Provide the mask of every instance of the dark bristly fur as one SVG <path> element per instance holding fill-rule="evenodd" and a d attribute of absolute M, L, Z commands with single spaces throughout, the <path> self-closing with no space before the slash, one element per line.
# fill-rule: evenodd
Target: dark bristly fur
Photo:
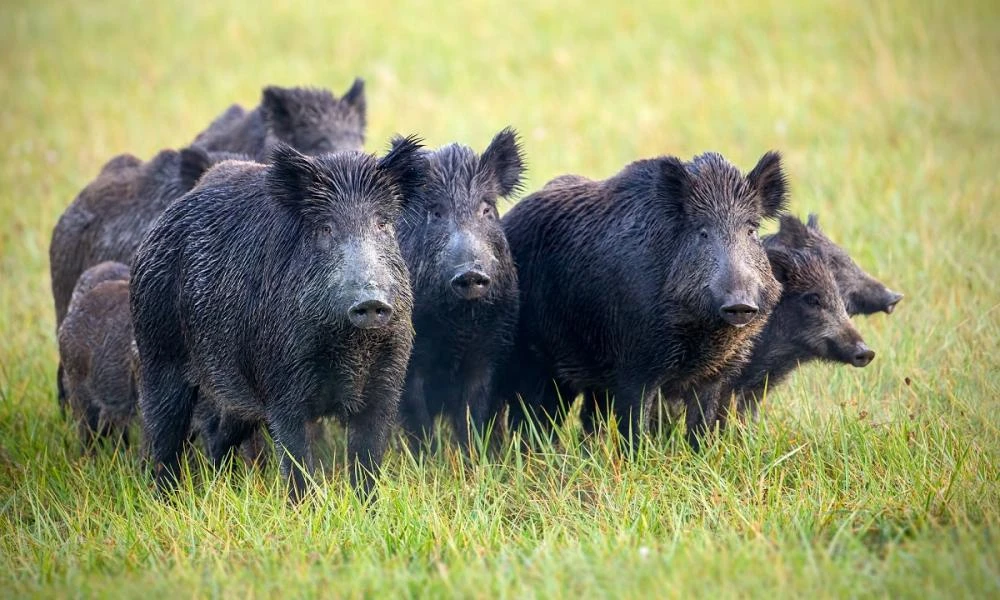
<path fill-rule="evenodd" d="M 270 155 L 270 165 L 230 162 L 211 170 L 185 201 L 172 204 L 144 239 L 133 264 L 132 311 L 141 368 L 140 406 L 160 487 L 169 487 L 176 479 L 181 446 L 188 433 L 197 394 L 208 397 L 221 410 L 220 438 L 211 440 L 211 456 L 217 463 L 263 423 L 267 425 L 281 454 L 280 467 L 295 500 L 305 491 L 304 464 L 308 455 L 307 422 L 334 415 L 348 424 L 348 456 L 353 462 L 352 481 L 361 492 L 371 491 L 396 413 L 412 343 L 412 296 L 406 268 L 392 226 L 422 183 L 427 169 L 417 142 L 412 139 L 397 145 L 381 159 L 354 151 L 309 158 L 281 144 Z"/>
<path fill-rule="evenodd" d="M 819 228 L 817 215 L 810 213 L 807 224 L 802 223 L 796 216 L 787 215 L 782 218 L 779 232 L 764 238 L 765 247 L 779 246 L 806 249 L 816 253 L 824 259 L 832 272 L 845 303 L 849 315 L 868 315 L 879 312 L 891 313 L 904 295 L 891 290 L 860 268 L 845 250 L 830 240 Z"/>
<path fill-rule="evenodd" d="M 77 278 L 88 268 L 105 261 L 114 261 L 129 264 L 145 233 L 167 206 L 192 188 L 202 174 L 213 164 L 243 156 L 230 153 L 207 153 L 201 149 L 192 147 L 180 151 L 164 150 L 145 164 L 129 154 L 113 158 L 104 166 L 96 179 L 83 189 L 61 216 L 53 231 L 49 252 L 51 281 L 57 329 L 64 319 Z M 57 375 L 60 405 L 64 407 L 65 399 L 61 375 Z"/>
<path fill-rule="evenodd" d="M 686 164 L 671 156 L 633 162 L 612 178 L 599 182 L 566 177 L 521 201 L 502 219 L 519 277 L 521 307 L 514 351 L 505 371 L 504 396 L 511 404 L 512 425 L 516 427 L 528 415 L 541 422 L 560 415 L 560 397 L 567 402 L 585 391 L 584 425 L 593 430 L 599 410 L 615 411 L 621 432 L 629 441 L 645 429 L 644 421 L 658 388 L 677 396 L 684 389 L 711 381 L 742 363 L 777 299 L 781 288 L 774 278 L 757 234 L 760 219 L 776 217 L 785 207 L 785 182 L 777 153 L 767 153 L 746 177 L 719 155 L 708 152 Z M 737 325 L 727 311 L 738 303 L 757 305 L 759 313 Z M 705 397 L 700 409 L 713 423 L 718 397 Z M 519 399 L 530 414 L 521 414 Z"/>
<path fill-rule="evenodd" d="M 129 271 L 126 265 L 115 262 L 103 262 L 87 270 L 80 276 L 67 312 L 58 331 L 58 339 L 61 362 L 64 366 L 63 383 L 71 413 L 77 421 L 81 442 L 85 450 L 91 447 L 95 436 L 99 439 L 114 437 L 127 444 L 127 429 L 136 412 L 137 400 L 135 383 L 130 363 L 130 347 L 132 343 L 132 326 L 129 313 Z"/>
<path fill-rule="evenodd" d="M 468 447 L 473 435 L 485 433 L 498 363 L 509 352 L 517 319 L 518 295 L 516 274 L 497 211 L 497 199 L 517 192 L 525 165 L 515 131 L 508 128 L 499 133 L 480 157 L 469 147 L 453 144 L 427 154 L 430 166 L 427 184 L 417 203 L 401 217 L 398 228 L 400 243 L 410 271 L 415 300 L 413 319 L 416 337 L 400 411 L 403 425 L 414 447 L 433 432 L 434 417 L 442 413 L 450 419 L 459 442 Z M 462 285 L 472 277 L 480 284 L 472 289 Z"/>
<path fill-rule="evenodd" d="M 238 105 L 231 106 L 204 131 L 196 137 L 194 143 L 209 150 L 241 152 L 263 162 L 276 143 L 284 143 L 307 155 L 317 155 L 329 152 L 362 150 L 365 138 L 366 116 L 366 102 L 363 79 L 355 79 L 350 89 L 339 100 L 329 90 L 299 87 L 287 88 L 270 86 L 263 89 L 260 105 L 248 112 Z"/>

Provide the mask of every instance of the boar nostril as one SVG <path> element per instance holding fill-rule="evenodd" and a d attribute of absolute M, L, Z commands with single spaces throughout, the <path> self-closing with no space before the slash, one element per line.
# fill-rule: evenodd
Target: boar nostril
<path fill-rule="evenodd" d="M 475 270 L 470 270 L 461 273 L 452 278 L 450 284 L 454 292 L 460 297 L 464 299 L 471 300 L 481 298 L 486 294 L 491 283 L 490 277 L 481 271 Z"/>
<path fill-rule="evenodd" d="M 380 300 L 368 300 L 354 304 L 348 311 L 349 320 L 356 327 L 364 329 L 380 328 L 388 324 L 391 318 L 393 311 L 392 307 Z"/>
<path fill-rule="evenodd" d="M 743 302 L 724 304 L 720 309 L 720 314 L 725 321 L 734 326 L 741 327 L 751 322 L 756 316 L 760 309 L 756 305 Z"/>
<path fill-rule="evenodd" d="M 898 303 L 904 298 L 903 294 L 898 293 L 894 292 L 890 292 L 889 298 L 884 309 L 887 314 L 891 314 L 895 308 Z"/>
<path fill-rule="evenodd" d="M 852 361 L 853 366 L 858 367 L 864 367 L 871 363 L 875 356 L 875 352 L 870 349 L 863 343 L 859 343 L 856 348 Z"/>

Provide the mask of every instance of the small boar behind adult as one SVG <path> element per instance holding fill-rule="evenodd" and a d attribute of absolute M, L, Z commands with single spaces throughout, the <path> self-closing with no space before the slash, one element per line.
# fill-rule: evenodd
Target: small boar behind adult
<path fill-rule="evenodd" d="M 103 262 L 85 271 L 78 280 L 67 314 L 58 331 L 60 358 L 63 365 L 63 385 L 72 414 L 77 421 L 81 443 L 86 451 L 92 446 L 95 436 L 99 439 L 114 437 L 128 443 L 128 427 L 137 409 L 136 388 L 130 361 L 130 347 L 132 343 L 132 327 L 129 312 L 129 271 L 126 265 L 114 262 Z"/>
<path fill-rule="evenodd" d="M 230 422 L 221 428 L 231 439 L 214 441 L 215 453 L 229 452 L 265 422 L 281 455 L 280 466 L 294 500 L 306 490 L 303 468 L 308 452 L 306 423 L 327 416 L 338 416 L 348 424 L 348 456 L 353 461 L 352 480 L 359 490 L 370 491 L 395 418 L 412 344 L 412 293 L 393 227 L 399 213 L 423 182 L 427 165 L 414 141 L 398 144 L 382 159 L 353 151 L 310 158 L 285 145 L 274 148 L 268 165 L 232 162 L 212 170 L 185 200 L 171 205 L 145 238 L 133 264 L 132 311 L 141 366 L 140 406 L 160 488 L 175 483 L 181 447 L 188 435 L 197 396 L 207 396 Z"/>
<path fill-rule="evenodd" d="M 712 379 L 746 358 L 781 290 L 773 276 L 757 234 L 761 219 L 777 216 L 785 205 L 785 183 L 777 153 L 767 153 L 746 177 L 718 154 L 707 153 L 686 164 L 671 156 L 634 162 L 606 181 L 566 178 L 520 201 L 502 220 L 518 273 L 521 303 L 514 352 L 504 374 L 512 384 L 501 392 L 511 404 L 512 426 L 523 420 L 518 399 L 539 424 L 559 414 L 562 400 L 569 402 L 581 391 L 595 401 L 584 403 L 585 426 L 597 413 L 596 399 L 608 399 L 625 440 L 641 434 L 658 388 L 677 394 L 685 386 Z"/>
<path fill-rule="evenodd" d="M 518 307 L 517 277 L 497 209 L 498 198 L 512 195 L 520 185 L 524 162 L 515 131 L 508 128 L 497 134 L 481 156 L 466 146 L 455 144 L 427 153 L 430 167 L 427 184 L 411 210 L 404 212 L 398 226 L 400 243 L 410 271 L 415 299 L 413 318 L 416 336 L 400 411 L 404 427 L 414 447 L 433 433 L 434 419 L 439 413 L 449 417 L 458 441 L 468 449 L 475 437 L 485 433 L 498 365 L 511 348 Z"/>
<path fill-rule="evenodd" d="M 892 290 L 860 268 L 847 252 L 824 234 L 818 225 L 818 215 L 810 214 L 806 224 L 793 215 L 786 215 L 781 218 L 779 231 L 764 238 L 764 243 L 767 248 L 778 246 L 807 249 L 817 254 L 825 260 L 833 275 L 849 315 L 868 315 L 880 312 L 891 313 L 904 296 Z"/>
<path fill-rule="evenodd" d="M 197 136 L 193 143 L 213 151 L 226 151 L 243 153 L 263 162 L 276 143 L 287 144 L 301 152 L 310 155 L 347 150 L 358 151 L 363 150 L 366 122 L 366 102 L 363 79 L 356 79 L 349 90 L 339 100 L 329 90 L 299 87 L 288 88 L 269 86 L 263 89 L 260 104 L 249 112 L 236 105 L 231 106 L 206 129 Z"/>
<path fill-rule="evenodd" d="M 108 162 L 95 180 L 86 186 L 63 213 L 54 228 L 49 250 L 51 284 L 55 308 L 57 330 L 63 321 L 77 280 L 86 269 L 105 261 L 130 263 L 141 240 L 155 220 L 169 204 L 191 189 L 206 170 L 220 161 L 244 158 L 232 153 L 208 153 L 199 148 L 191 147 L 180 151 L 164 150 L 145 163 L 130 155 L 121 155 Z M 60 406 L 64 406 L 65 399 L 60 368 L 57 374 Z"/>

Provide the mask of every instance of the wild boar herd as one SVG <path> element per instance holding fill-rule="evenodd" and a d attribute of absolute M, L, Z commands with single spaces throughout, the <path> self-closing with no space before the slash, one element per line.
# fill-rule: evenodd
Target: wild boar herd
<path fill-rule="evenodd" d="M 650 414 L 686 412 L 687 440 L 697 449 L 711 429 L 725 425 L 730 410 L 754 417 L 766 390 L 803 362 L 819 359 L 865 367 L 874 357 L 848 316 L 892 311 L 902 297 L 867 274 L 809 218 L 807 224 L 785 213 L 788 191 L 780 156 L 769 151 L 745 174 L 714 152 L 686 161 L 667 155 L 633 162 L 603 182 L 571 174 L 556 178 L 499 217 L 498 201 L 520 192 L 526 160 L 514 129 L 505 129 L 480 153 L 458 143 L 429 151 L 414 137 L 397 137 L 381 158 L 364 152 L 366 109 L 363 81 L 357 80 L 340 99 L 326 90 L 268 87 L 253 110 L 232 105 L 181 151 L 165 150 L 146 162 L 127 154 L 111 159 L 65 211 L 53 232 L 50 260 L 60 357 L 57 379 L 60 406 L 71 409 L 86 448 L 96 437 L 128 442 L 128 425 L 138 413 L 159 487 L 173 486 L 185 448 L 198 437 L 211 460 L 219 465 L 242 446 L 260 446 L 265 428 L 274 441 L 293 500 L 302 495 L 321 418 L 335 416 L 346 425 L 353 484 L 369 493 L 398 423 L 413 451 L 423 451 L 441 416 L 465 450 L 491 431 L 494 437 L 530 427 L 545 434 L 567 417 L 569 405 L 582 395 L 581 415 L 586 433 L 615 422 L 627 448 L 650 430 Z M 767 219 L 781 219 L 778 233 L 760 239 L 758 229 Z"/>

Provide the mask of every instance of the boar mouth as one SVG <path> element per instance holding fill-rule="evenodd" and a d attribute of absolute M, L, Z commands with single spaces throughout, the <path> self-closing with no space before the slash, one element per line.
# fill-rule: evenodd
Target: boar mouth
<path fill-rule="evenodd" d="M 743 302 L 737 302 L 723 305 L 719 311 L 722 318 L 731 325 L 737 327 L 742 327 L 747 325 L 755 319 L 760 309 L 754 304 Z"/>
<path fill-rule="evenodd" d="M 891 314 L 894 310 L 899 302 L 903 299 L 903 294 L 891 292 L 889 298 L 889 300 L 884 308 L 884 313 Z"/>

